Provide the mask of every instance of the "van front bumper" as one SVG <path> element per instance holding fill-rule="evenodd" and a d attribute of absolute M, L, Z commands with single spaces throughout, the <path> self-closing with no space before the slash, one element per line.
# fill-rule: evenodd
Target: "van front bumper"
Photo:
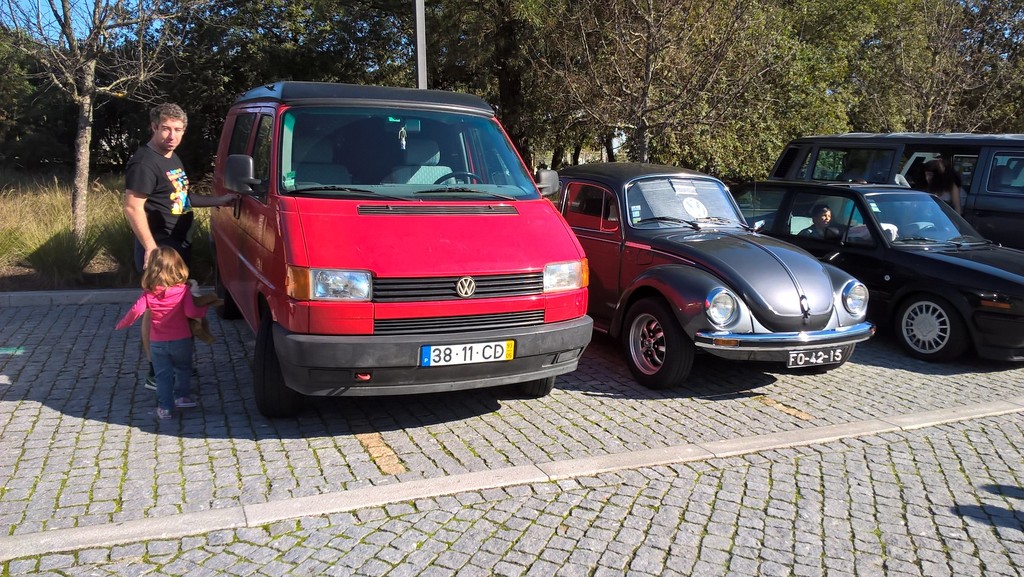
<path fill-rule="evenodd" d="M 437 335 L 339 336 L 295 334 L 275 323 L 273 331 L 274 343 L 285 382 L 289 388 L 309 396 L 373 396 L 411 394 L 483 388 L 539 380 L 573 371 L 592 336 L 593 321 L 588 315 L 573 320 L 522 328 Z M 492 342 L 509 339 L 515 341 L 514 359 L 506 361 L 427 367 L 420 366 L 421 347 Z"/>

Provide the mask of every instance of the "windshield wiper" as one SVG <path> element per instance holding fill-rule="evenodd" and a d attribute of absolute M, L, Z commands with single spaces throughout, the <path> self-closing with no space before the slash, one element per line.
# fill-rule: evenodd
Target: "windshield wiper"
<path fill-rule="evenodd" d="M 908 237 L 900 237 L 893 241 L 893 243 L 908 242 L 921 242 L 942 243 L 947 241 L 944 241 L 932 238 L 917 236 L 910 236 Z"/>
<path fill-rule="evenodd" d="M 300 193 L 323 192 L 343 192 L 361 196 L 384 198 L 394 200 L 409 201 L 414 200 L 407 197 L 403 197 L 378 193 L 367 189 L 356 188 L 342 185 L 320 185 L 316 186 L 309 186 L 291 191 L 292 194 Z"/>
<path fill-rule="evenodd" d="M 697 223 L 708 223 L 722 225 L 728 225 L 733 224 L 739 226 L 744 229 L 752 232 L 754 228 L 744 224 L 737 220 L 718 216 L 710 216 L 708 217 L 704 217 L 697 219 Z"/>
<path fill-rule="evenodd" d="M 637 225 L 649 222 L 670 222 L 688 225 L 695 230 L 700 230 L 700 226 L 697 222 L 690 220 L 686 220 L 668 216 L 654 216 L 641 219 L 632 224 Z"/>
<path fill-rule="evenodd" d="M 444 188 L 429 189 L 413 192 L 417 195 L 424 194 L 463 193 L 472 193 L 478 195 L 486 195 L 490 197 L 505 200 L 514 201 L 518 200 L 515 197 L 466 187 L 446 187 Z"/>

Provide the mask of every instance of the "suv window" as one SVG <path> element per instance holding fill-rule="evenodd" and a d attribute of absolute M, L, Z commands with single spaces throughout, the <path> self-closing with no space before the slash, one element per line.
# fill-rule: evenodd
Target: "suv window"
<path fill-rule="evenodd" d="M 822 147 L 819 151 L 814 167 L 812 176 L 812 180 L 876 183 L 885 183 L 895 157 L 895 152 L 889 149 L 841 148 L 837 147 L 831 148 Z"/>
<path fill-rule="evenodd" d="M 228 154 L 248 154 L 248 146 L 256 113 L 243 113 L 236 117 L 229 144 Z"/>
<path fill-rule="evenodd" d="M 990 169 L 987 189 L 992 192 L 1011 194 L 1024 195 L 1024 154 L 1002 152 L 994 155 Z"/>

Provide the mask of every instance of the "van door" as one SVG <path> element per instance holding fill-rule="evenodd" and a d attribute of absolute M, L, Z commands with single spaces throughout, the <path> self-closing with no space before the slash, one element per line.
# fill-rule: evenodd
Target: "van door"
<path fill-rule="evenodd" d="M 1014 150 L 996 150 L 984 161 L 985 171 L 979 175 L 984 182 L 976 182 L 964 211 L 965 218 L 986 238 L 1010 247 L 1024 249 L 1024 234 L 1021 234 L 1021 228 L 1024 224 L 1024 150 Z"/>
<path fill-rule="evenodd" d="M 240 205 L 233 204 L 225 207 L 215 207 L 211 209 L 211 218 L 214 222 L 211 232 L 216 253 L 217 282 L 222 285 L 217 289 L 226 289 L 232 296 L 244 294 L 239 292 L 236 280 L 239 276 L 240 255 L 242 248 L 242 233 L 238 220 Z M 235 114 L 229 115 L 225 122 L 224 136 L 217 154 L 224 157 L 233 154 L 248 154 L 251 146 L 257 112 L 242 110 Z M 215 172 L 215 188 L 224 187 L 224 172 Z"/>
<path fill-rule="evenodd" d="M 255 111 L 252 143 L 247 152 L 253 158 L 254 176 L 260 183 L 252 185 L 252 193 L 242 196 L 237 217 L 237 225 L 240 231 L 238 256 L 239 268 L 236 278 L 240 286 L 236 294 L 253 295 L 265 292 L 261 287 L 275 287 L 275 278 L 283 278 L 283 270 L 279 277 L 272 273 L 277 234 L 274 225 L 278 222 L 274 215 L 277 205 L 274 193 L 273 148 L 274 112 L 270 107 Z M 257 299 L 251 299 L 246 302 L 237 302 L 238 308 L 253 327 L 258 321 Z"/>

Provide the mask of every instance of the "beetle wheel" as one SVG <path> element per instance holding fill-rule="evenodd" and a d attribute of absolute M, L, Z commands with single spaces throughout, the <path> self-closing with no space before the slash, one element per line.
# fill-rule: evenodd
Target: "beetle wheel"
<path fill-rule="evenodd" d="M 685 335 L 676 318 L 661 299 L 647 298 L 635 303 L 629 310 L 626 317 L 626 329 L 623 334 L 623 344 L 630 370 L 640 384 L 651 389 L 664 389 L 684 381 L 691 370 L 695 351 L 692 341 Z"/>

